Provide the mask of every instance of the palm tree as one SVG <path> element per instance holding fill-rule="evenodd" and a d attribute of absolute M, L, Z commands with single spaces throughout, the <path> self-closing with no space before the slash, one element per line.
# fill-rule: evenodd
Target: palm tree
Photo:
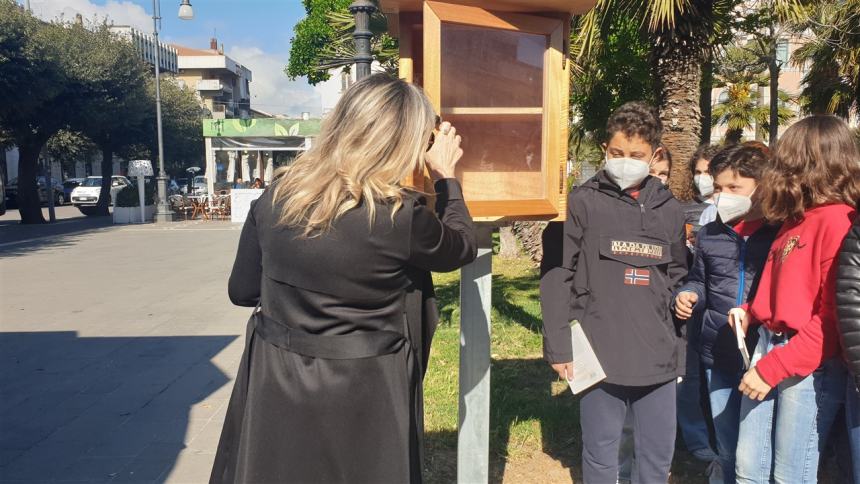
<path fill-rule="evenodd" d="M 354 63 L 355 51 L 355 43 L 352 35 L 355 27 L 354 16 L 346 10 L 330 12 L 327 16 L 327 23 L 335 32 L 334 39 L 322 48 L 320 54 L 320 62 L 314 69 L 321 71 L 326 71 L 337 68 L 348 68 Z M 388 34 L 387 17 L 378 11 L 371 16 L 370 29 L 374 34 L 371 40 L 371 52 L 375 61 L 379 62 L 384 70 L 392 74 L 396 74 L 398 69 L 399 53 L 397 40 Z"/>
<path fill-rule="evenodd" d="M 579 23 L 578 45 L 574 45 L 571 50 L 574 55 L 584 58 L 597 46 L 597 41 L 608 26 L 607 18 L 611 12 L 622 11 L 631 18 L 637 19 L 651 42 L 650 62 L 655 84 L 655 95 L 664 129 L 664 142 L 676 159 L 669 183 L 676 197 L 684 201 L 692 196 L 689 171 L 685 165 L 699 143 L 702 123 L 700 105 L 702 66 L 706 64 L 712 53 L 711 41 L 721 32 L 728 32 L 735 18 L 732 13 L 741 0 L 598 0 L 597 4 Z M 784 14 L 797 12 L 800 8 L 797 0 L 769 0 Z"/>
<path fill-rule="evenodd" d="M 770 116 L 770 108 L 760 104 L 759 99 L 760 95 L 758 89 L 748 82 L 741 82 L 726 85 L 726 99 L 714 106 L 712 116 L 712 125 L 725 125 L 727 129 L 724 142 L 728 144 L 736 144 L 742 141 L 744 130 L 756 128 L 767 139 L 769 130 Z M 791 96 L 780 89 L 779 94 L 778 120 L 780 125 L 784 125 L 794 117 L 794 111 L 787 107 L 788 103 L 792 102 Z"/>
<path fill-rule="evenodd" d="M 713 87 L 725 89 L 721 100 L 713 109 L 711 121 L 712 126 L 723 125 L 727 127 L 725 142 L 731 144 L 740 142 L 745 130 L 755 128 L 758 139 L 770 139 L 771 110 L 774 106 L 762 104 L 762 93 L 764 86 L 769 86 L 771 82 L 771 75 L 766 57 L 758 50 L 755 45 L 737 45 L 724 49 L 715 61 L 716 66 Z M 777 125 L 782 125 L 795 116 L 793 112 L 787 105 L 795 101 L 786 91 L 778 90 L 775 104 Z"/>
<path fill-rule="evenodd" d="M 804 111 L 811 113 L 829 113 L 848 118 L 853 115 L 860 116 L 860 0 L 848 0 L 840 1 L 831 0 L 813 3 L 808 10 L 808 14 L 795 24 L 795 30 L 799 32 L 811 32 L 811 39 L 793 54 L 792 61 L 795 65 L 810 65 L 809 70 L 803 80 L 805 86 L 802 92 L 801 101 Z"/>

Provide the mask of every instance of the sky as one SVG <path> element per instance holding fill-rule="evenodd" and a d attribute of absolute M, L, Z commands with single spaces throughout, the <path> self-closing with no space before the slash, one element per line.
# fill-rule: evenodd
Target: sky
<path fill-rule="evenodd" d="M 164 41 L 207 50 L 210 37 L 216 37 L 228 56 L 252 70 L 251 96 L 252 107 L 274 114 L 298 115 L 306 110 L 317 116 L 321 113 L 320 90 L 309 85 L 303 77 L 291 82 L 283 72 L 289 58 L 290 43 L 294 26 L 305 14 L 301 0 L 192 0 L 194 19 L 187 22 L 177 17 L 180 0 L 160 0 L 162 21 L 160 36 Z M 46 20 L 73 19 L 78 12 L 87 20 L 107 18 L 117 25 L 128 25 L 151 34 L 153 28 L 152 15 L 153 2 L 148 0 L 30 0 L 31 9 L 35 15 Z"/>

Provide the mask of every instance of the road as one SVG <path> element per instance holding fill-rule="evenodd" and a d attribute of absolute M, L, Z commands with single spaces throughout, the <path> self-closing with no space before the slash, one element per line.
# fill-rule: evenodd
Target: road
<path fill-rule="evenodd" d="M 0 398 L 0 482 L 207 482 L 234 377 L 243 348 L 243 336 L 250 309 L 231 306 L 226 294 L 226 283 L 241 228 L 228 222 L 184 222 L 165 225 L 113 226 L 107 218 L 76 218 L 71 207 L 60 207 L 61 223 L 33 227 L 0 219 Z"/>

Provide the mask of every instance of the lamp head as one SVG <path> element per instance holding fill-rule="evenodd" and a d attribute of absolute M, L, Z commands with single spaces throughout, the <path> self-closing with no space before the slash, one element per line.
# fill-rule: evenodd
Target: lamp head
<path fill-rule="evenodd" d="M 179 10 L 178 15 L 180 19 L 185 20 L 193 20 L 193 11 L 192 6 L 189 0 L 182 0 Z"/>

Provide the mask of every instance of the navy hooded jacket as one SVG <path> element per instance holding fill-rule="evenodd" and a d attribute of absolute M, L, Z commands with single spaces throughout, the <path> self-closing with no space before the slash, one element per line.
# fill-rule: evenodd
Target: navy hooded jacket
<path fill-rule="evenodd" d="M 739 372 L 743 369 L 742 360 L 733 331 L 728 324 L 728 311 L 751 299 L 755 292 L 761 272 L 767 259 L 770 247 L 778 231 L 778 226 L 764 225 L 745 240 L 730 227 L 719 220 L 706 225 L 699 231 L 696 242 L 695 259 L 686 281 L 677 292 L 690 291 L 699 295 L 693 313 L 702 312 L 701 334 L 687 336 L 696 342 L 702 363 L 729 372 Z M 747 336 L 747 347 L 753 348 L 758 334 L 751 330 Z M 742 291 L 740 283 L 742 278 L 743 284 Z"/>

